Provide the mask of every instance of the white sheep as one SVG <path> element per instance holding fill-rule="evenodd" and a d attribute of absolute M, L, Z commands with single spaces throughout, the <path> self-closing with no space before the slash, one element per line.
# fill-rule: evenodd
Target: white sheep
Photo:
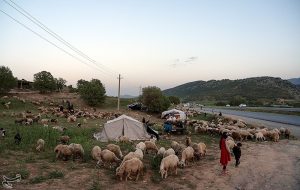
<path fill-rule="evenodd" d="M 136 149 L 140 149 L 144 152 L 145 152 L 146 146 L 144 142 L 140 142 L 136 145 Z"/>
<path fill-rule="evenodd" d="M 166 157 L 170 155 L 175 155 L 175 153 L 174 149 L 170 148 L 168 150 L 167 149 L 163 155 L 163 157 Z"/>
<path fill-rule="evenodd" d="M 141 160 L 143 160 L 143 151 L 140 149 L 136 149 L 134 153 L 138 159 L 139 158 Z"/>
<path fill-rule="evenodd" d="M 177 167 L 179 164 L 179 160 L 177 156 L 175 155 L 170 155 L 162 159 L 160 166 L 160 170 L 159 172 L 161 173 L 161 177 L 163 178 L 167 178 L 168 172 L 168 171 L 172 169 L 174 170 L 176 175 L 177 175 Z"/>
<path fill-rule="evenodd" d="M 119 176 L 121 181 L 124 174 L 127 174 L 125 178 L 126 182 L 129 176 L 130 179 L 130 175 L 133 173 L 135 173 L 137 174 L 136 178 L 136 182 L 138 180 L 139 176 L 143 169 L 143 164 L 141 160 L 137 158 L 133 158 L 129 160 L 127 160 L 120 165 L 116 170 L 116 175 Z"/>
<path fill-rule="evenodd" d="M 158 151 L 157 155 L 159 155 L 163 156 L 165 152 L 166 151 L 164 147 L 161 147 Z"/>
<path fill-rule="evenodd" d="M 72 115 L 70 115 L 67 119 L 68 122 L 76 122 L 76 118 L 77 120 L 76 116 Z"/>
<path fill-rule="evenodd" d="M 113 152 L 117 157 L 121 159 L 123 156 L 121 150 L 119 146 L 114 144 L 108 144 L 107 147 L 107 149 Z"/>
<path fill-rule="evenodd" d="M 255 137 L 256 141 L 265 141 L 265 138 L 262 132 L 257 132 L 256 134 L 255 132 Z"/>
<path fill-rule="evenodd" d="M 156 144 L 150 141 L 146 141 L 144 142 L 146 146 L 145 151 L 147 154 L 148 150 L 154 150 L 156 154 L 158 152 L 158 148 L 157 148 Z"/>
<path fill-rule="evenodd" d="M 68 145 L 64 145 L 60 144 L 56 146 L 54 150 L 54 151 L 56 154 L 56 159 L 62 158 L 64 160 L 68 160 L 69 157 L 72 156 L 72 152 L 69 147 Z"/>
<path fill-rule="evenodd" d="M 42 139 L 38 139 L 37 141 L 37 145 L 36 149 L 38 152 L 43 151 L 44 151 L 45 141 Z"/>
<path fill-rule="evenodd" d="M 101 151 L 101 160 L 99 160 L 97 164 L 102 163 L 100 162 L 104 162 L 104 166 L 106 163 L 110 163 L 109 164 L 111 168 L 111 164 L 115 162 L 115 163 L 119 163 L 120 161 L 119 157 L 118 159 L 117 156 L 114 154 L 115 153 L 107 149 L 105 149 Z"/>
<path fill-rule="evenodd" d="M 92 157 L 93 159 L 98 161 L 101 160 L 101 148 L 98 146 L 94 146 L 91 152 Z"/>
<path fill-rule="evenodd" d="M 185 145 L 181 144 L 177 143 L 179 142 L 173 141 L 171 143 L 171 148 L 175 150 L 173 151 L 175 151 L 176 155 L 180 155 L 183 150 L 185 147 Z"/>
<path fill-rule="evenodd" d="M 119 142 L 123 143 L 127 143 L 131 142 L 129 138 L 125 136 L 121 136 L 118 138 Z"/>
<path fill-rule="evenodd" d="M 188 147 L 184 149 L 182 153 L 182 157 L 180 163 L 181 166 L 183 167 L 189 163 L 187 162 L 191 160 L 194 161 L 194 149 L 192 147 Z"/>
<path fill-rule="evenodd" d="M 81 144 L 78 144 L 72 143 L 68 146 L 69 148 L 72 152 L 73 156 L 73 161 L 76 157 L 80 157 L 83 161 L 84 151 L 84 150 Z"/>

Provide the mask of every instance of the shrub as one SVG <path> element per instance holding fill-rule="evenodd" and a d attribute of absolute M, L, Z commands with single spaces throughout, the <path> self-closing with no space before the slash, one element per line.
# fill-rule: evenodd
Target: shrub
<path fill-rule="evenodd" d="M 34 74 L 34 82 L 33 84 L 35 89 L 39 90 L 42 93 L 51 92 L 55 90 L 56 88 L 56 82 L 54 78 L 50 72 L 45 71 L 41 71 L 41 72 Z"/>
<path fill-rule="evenodd" d="M 160 88 L 153 86 L 154 87 L 149 87 L 143 88 L 143 93 L 141 97 L 142 102 L 148 109 L 148 111 L 153 112 L 160 112 L 166 110 L 170 107 L 170 102 L 168 98 L 162 94 L 162 92 L 160 89 Z"/>

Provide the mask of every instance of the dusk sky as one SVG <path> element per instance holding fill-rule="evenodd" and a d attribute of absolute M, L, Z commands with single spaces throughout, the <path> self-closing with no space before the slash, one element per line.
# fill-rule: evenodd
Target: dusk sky
<path fill-rule="evenodd" d="M 140 86 L 157 86 L 164 90 L 188 82 L 199 80 L 224 79 L 237 79 L 260 76 L 269 76 L 280 77 L 284 79 L 300 77 L 300 0 L 206 0 L 118 0 L 22 0 L 0 0 L 0 65 L 8 66 L 12 70 L 15 77 L 22 78 L 32 81 L 35 73 L 45 70 L 51 72 L 54 77 L 61 77 L 67 80 L 67 84 L 76 85 L 77 80 L 82 79 L 89 80 L 93 78 L 100 79 L 105 86 L 108 95 L 117 96 L 118 83 L 117 76 L 119 72 L 123 78 L 121 82 L 121 94 L 138 95 Z M 16 7 L 13 1 L 33 16 L 46 26 L 96 62 L 92 63 L 79 55 L 37 26 L 5 2 L 10 3 Z M 17 23 L 1 11 L 5 12 L 49 41 L 85 62 L 83 63 L 72 57 Z"/>

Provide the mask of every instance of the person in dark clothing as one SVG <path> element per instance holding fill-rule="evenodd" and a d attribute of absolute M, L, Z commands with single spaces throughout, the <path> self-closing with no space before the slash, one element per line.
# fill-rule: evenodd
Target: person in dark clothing
<path fill-rule="evenodd" d="M 152 135 L 156 137 L 157 140 L 159 140 L 159 136 L 154 130 L 149 127 L 149 120 L 147 121 L 146 122 L 144 117 L 143 116 L 142 122 L 143 124 L 146 129 L 147 133 L 151 135 L 152 137 Z"/>
<path fill-rule="evenodd" d="M 222 116 L 222 114 L 223 113 L 219 112 L 219 116 Z"/>
<path fill-rule="evenodd" d="M 241 152 L 241 148 L 242 144 L 241 143 L 237 143 L 233 148 L 232 151 L 233 149 L 233 153 L 235 157 L 236 163 L 236 165 L 235 165 L 237 168 L 240 163 Z"/>

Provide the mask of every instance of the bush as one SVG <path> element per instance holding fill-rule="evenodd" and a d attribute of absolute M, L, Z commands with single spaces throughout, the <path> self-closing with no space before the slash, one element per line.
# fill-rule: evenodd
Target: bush
<path fill-rule="evenodd" d="M 88 105 L 92 106 L 96 106 L 104 103 L 105 99 L 105 94 L 106 92 L 104 87 L 100 80 L 96 79 L 92 79 L 89 83 L 89 81 L 81 80 L 78 81 L 77 84 L 78 91 L 81 97 Z"/>
<path fill-rule="evenodd" d="M 9 91 L 11 89 L 16 86 L 17 82 L 16 78 L 14 78 L 14 77 L 11 70 L 7 67 L 3 66 L 0 66 L 0 93 L 5 93 Z"/>
<path fill-rule="evenodd" d="M 226 103 L 221 101 L 218 102 L 214 105 L 219 106 L 226 106 Z"/>
<path fill-rule="evenodd" d="M 175 105 L 181 104 L 180 103 L 180 99 L 178 97 L 174 96 L 170 96 L 168 97 L 170 102 L 171 103 Z"/>

